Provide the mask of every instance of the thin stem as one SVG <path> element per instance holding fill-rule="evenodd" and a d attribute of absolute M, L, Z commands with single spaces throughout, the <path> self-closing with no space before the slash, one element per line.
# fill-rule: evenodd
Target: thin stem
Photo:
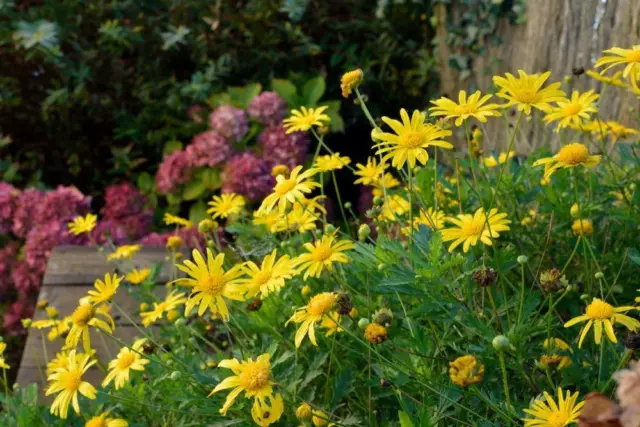
<path fill-rule="evenodd" d="M 525 296 L 525 281 L 524 268 L 524 264 L 520 264 L 521 270 L 521 278 L 520 301 L 519 308 L 518 312 L 517 325 L 520 326 L 522 317 L 522 314 Z"/>
<path fill-rule="evenodd" d="M 412 169 L 410 165 L 407 165 L 408 173 L 409 195 L 409 214 L 410 218 L 409 225 L 409 253 L 412 269 L 414 265 L 413 248 L 413 236 L 414 232 L 413 219 L 413 174 Z"/>
<path fill-rule="evenodd" d="M 503 390 L 505 394 L 506 403 L 509 409 L 513 408 L 512 407 L 509 392 L 508 379 L 506 367 L 504 357 L 503 351 L 498 351 L 498 356 L 501 370 L 502 374 Z"/>
<path fill-rule="evenodd" d="M 334 171 L 331 171 L 332 178 L 334 187 L 336 194 L 336 198 L 337 198 L 341 213 L 347 229 L 350 236 L 352 236 L 352 231 L 350 223 L 345 213 L 339 189 Z"/>
<path fill-rule="evenodd" d="M 374 129 L 377 128 L 375 121 L 372 116 L 367 107 L 366 104 L 359 91 L 358 88 L 355 88 L 355 92 L 358 99 L 359 100 L 359 104 L 365 115 Z"/>

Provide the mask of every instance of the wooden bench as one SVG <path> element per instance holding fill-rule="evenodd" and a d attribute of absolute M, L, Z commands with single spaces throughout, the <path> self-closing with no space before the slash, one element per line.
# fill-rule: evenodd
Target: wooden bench
<path fill-rule="evenodd" d="M 46 299 L 50 305 L 58 309 L 60 317 L 71 314 L 77 305 L 80 298 L 87 295 L 95 280 L 104 277 L 105 273 L 112 273 L 116 271 L 116 263 L 106 261 L 106 254 L 98 252 L 97 248 L 77 246 L 61 246 L 54 249 L 49 259 L 38 300 Z M 64 341 L 59 338 L 52 342 L 47 339 L 48 329 L 42 330 L 30 328 L 16 382 L 22 386 L 37 382 L 41 396 L 46 386 L 46 360 L 54 357 L 61 349 Z M 163 262 L 156 284 L 162 285 L 170 278 L 170 264 L 164 260 L 167 255 L 165 248 L 143 247 L 133 258 L 132 263 L 138 268 L 152 267 Z M 105 364 L 117 354 L 121 346 L 111 338 L 91 330 L 91 343 L 101 361 Z M 141 335 L 137 329 L 113 307 L 111 313 L 116 324 L 114 335 L 130 345 L 134 338 Z M 122 288 L 115 295 L 114 300 L 133 320 L 139 322 L 140 318 L 138 314 L 139 303 Z M 102 381 L 104 374 L 96 369 L 91 369 L 87 374 L 87 379 L 96 386 Z M 36 310 L 34 320 L 46 319 L 46 313 L 42 310 Z M 164 297 L 164 286 L 158 286 L 160 299 Z M 185 250 L 184 255 L 189 256 Z"/>

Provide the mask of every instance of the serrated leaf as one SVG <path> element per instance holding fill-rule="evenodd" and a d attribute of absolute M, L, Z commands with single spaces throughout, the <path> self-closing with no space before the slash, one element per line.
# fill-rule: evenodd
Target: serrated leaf
<path fill-rule="evenodd" d="M 306 82 L 303 88 L 303 104 L 307 106 L 315 106 L 316 104 L 321 98 L 325 91 L 326 87 L 325 79 L 321 75 L 311 79 Z"/>
<path fill-rule="evenodd" d="M 297 90 L 294 84 L 288 80 L 284 79 L 272 79 L 271 82 L 272 89 L 281 97 L 286 101 L 290 108 L 295 108 L 299 107 L 299 98 L 297 94 Z"/>

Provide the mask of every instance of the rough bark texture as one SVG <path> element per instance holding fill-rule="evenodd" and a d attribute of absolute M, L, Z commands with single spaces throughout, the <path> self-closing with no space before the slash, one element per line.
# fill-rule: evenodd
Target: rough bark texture
<path fill-rule="evenodd" d="M 486 56 L 473 58 L 471 78 L 460 81 L 457 73 L 446 65 L 448 54 L 456 54 L 449 49 L 440 52 L 443 65 L 441 72 L 441 91 L 453 97 L 460 89 L 479 89 L 483 91 L 493 92 L 492 75 L 508 72 L 515 74 L 519 68 L 529 73 L 551 71 L 550 81 L 561 81 L 576 68 L 591 69 L 603 50 L 616 46 L 627 48 L 640 43 L 640 1 L 634 0 L 529 0 L 527 4 L 526 23 L 521 25 L 512 25 L 507 22 L 500 22 L 497 31 L 503 42 L 497 46 L 488 46 Z M 616 120 L 628 125 L 632 124 L 629 106 L 637 107 L 637 98 L 621 89 L 608 87 L 600 104 L 601 119 L 606 120 Z M 524 154 L 544 144 L 549 135 L 539 120 L 541 113 L 536 113 L 537 117 L 522 126 L 516 141 L 517 154 Z M 497 150 L 505 150 L 508 141 L 503 120 L 491 120 L 486 127 L 486 144 Z M 563 90 L 569 94 L 574 90 L 602 89 L 600 83 L 584 74 L 573 78 L 572 83 L 563 83 Z M 456 20 L 456 8 L 462 7 L 454 3 L 450 8 L 448 19 Z M 560 140 L 551 134 L 551 141 L 555 146 Z M 509 119 L 515 122 L 515 116 Z"/>

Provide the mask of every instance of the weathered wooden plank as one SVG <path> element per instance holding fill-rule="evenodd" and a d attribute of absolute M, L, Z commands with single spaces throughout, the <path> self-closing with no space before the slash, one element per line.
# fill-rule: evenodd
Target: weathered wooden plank
<path fill-rule="evenodd" d="M 59 246 L 52 251 L 44 277 L 43 286 L 54 285 L 82 285 L 91 284 L 98 278 L 104 277 L 106 272 L 115 272 L 118 268 L 127 271 L 134 267 L 139 268 L 152 267 L 159 263 L 164 263 L 158 277 L 158 282 L 163 283 L 169 279 L 173 267 L 166 261 L 167 253 L 165 248 L 145 247 L 133 257 L 132 261 L 110 262 L 106 261 L 106 254 L 99 252 L 96 248 L 79 246 Z M 188 250 L 182 253 L 188 257 Z"/>

